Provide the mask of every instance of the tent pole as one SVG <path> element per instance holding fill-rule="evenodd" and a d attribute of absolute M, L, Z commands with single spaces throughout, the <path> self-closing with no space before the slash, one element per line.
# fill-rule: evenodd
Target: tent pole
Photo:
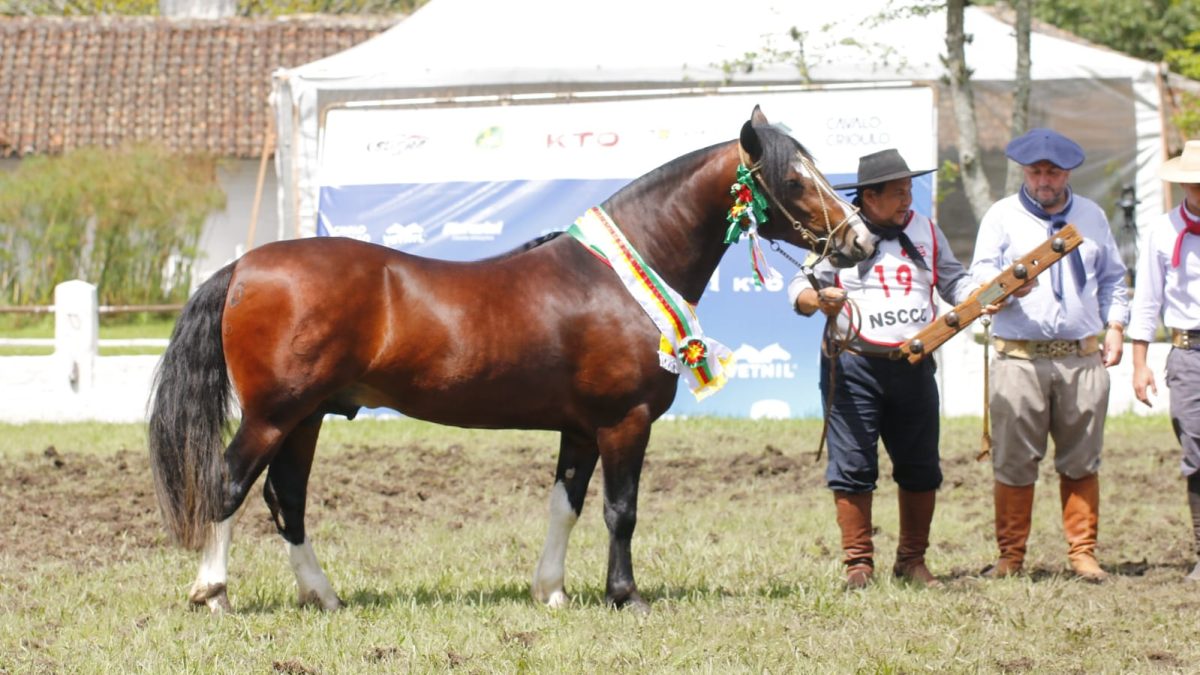
<path fill-rule="evenodd" d="M 257 224 L 264 187 L 266 170 L 269 158 L 274 148 L 275 136 L 273 124 L 269 121 L 267 130 L 264 136 L 257 179 L 256 188 L 247 235 L 246 251 L 251 250 L 254 246 Z"/>

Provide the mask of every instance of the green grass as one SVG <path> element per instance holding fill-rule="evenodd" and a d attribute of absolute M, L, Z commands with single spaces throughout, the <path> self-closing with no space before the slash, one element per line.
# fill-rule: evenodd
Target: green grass
<path fill-rule="evenodd" d="M 993 558 L 990 466 L 975 462 L 980 420 L 946 420 L 943 431 L 944 473 L 928 562 L 947 587 L 933 592 L 896 583 L 888 575 L 896 544 L 896 486 L 885 476 L 875 501 L 878 582 L 860 593 L 842 591 L 832 502 L 812 455 L 821 426 L 814 421 L 689 420 L 656 424 L 643 477 L 633 555 L 639 586 L 654 608 L 647 618 L 609 610 L 602 604 L 607 543 L 596 479 L 567 554 L 567 586 L 574 603 L 554 612 L 528 598 L 528 581 L 545 536 L 546 497 L 558 443 L 553 433 L 449 429 L 412 421 L 327 422 L 316 457 L 307 524 L 318 555 L 347 608 L 331 614 L 295 607 L 295 584 L 256 488 L 237 526 L 230 568 L 231 616 L 189 611 L 183 601 L 198 562 L 196 556 L 167 545 L 149 505 L 140 425 L 0 425 L 0 512 L 19 514 L 14 523 L 40 522 L 21 510 L 47 509 L 46 522 L 76 522 L 58 532 L 0 530 L 0 542 L 46 536 L 44 547 L 19 558 L 0 549 L 0 672 L 504 672 L 855 672 L 1072 673 L 1189 672 L 1200 659 L 1193 628 L 1200 619 L 1200 591 L 1180 581 L 1193 559 L 1177 447 L 1168 419 L 1128 417 L 1110 419 L 1102 477 L 1101 562 L 1115 575 L 1105 586 L 1083 584 L 1068 575 L 1052 466 L 1043 466 L 1029 551 L 1031 576 L 988 582 L 974 574 Z M 106 508 L 128 505 L 130 530 L 123 535 Z M 55 483 L 63 498 L 44 502 L 37 495 Z M 48 445 L 63 459 L 62 467 L 49 463 Z"/>

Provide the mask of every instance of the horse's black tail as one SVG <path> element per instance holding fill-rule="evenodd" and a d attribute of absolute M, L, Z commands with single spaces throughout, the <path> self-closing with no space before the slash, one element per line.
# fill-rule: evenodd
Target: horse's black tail
<path fill-rule="evenodd" d="M 231 263 L 204 282 L 186 304 L 175 326 L 167 348 L 156 370 L 149 407 L 148 442 L 158 502 L 166 527 L 180 544 L 192 550 L 204 545 L 209 524 L 219 520 L 223 508 L 227 471 L 223 458 L 231 389 L 222 342 L 222 318 L 225 300 L 235 264 Z"/>

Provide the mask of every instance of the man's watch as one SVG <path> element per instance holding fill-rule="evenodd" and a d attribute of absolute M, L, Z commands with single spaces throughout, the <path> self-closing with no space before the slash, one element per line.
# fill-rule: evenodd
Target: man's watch
<path fill-rule="evenodd" d="M 1114 330 L 1123 334 L 1125 327 L 1121 322 L 1112 321 L 1107 323 L 1107 330 Z"/>

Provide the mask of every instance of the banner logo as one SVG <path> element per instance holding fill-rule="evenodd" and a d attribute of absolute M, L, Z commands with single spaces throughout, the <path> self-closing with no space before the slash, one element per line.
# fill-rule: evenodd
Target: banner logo
<path fill-rule="evenodd" d="M 503 235 L 504 221 L 463 222 L 450 221 L 445 224 L 443 231 L 444 235 L 453 241 L 492 241 Z"/>
<path fill-rule="evenodd" d="M 366 149 L 371 153 L 381 153 L 395 156 L 423 147 L 427 141 L 427 137 L 415 134 L 403 134 L 392 138 L 369 142 Z"/>
<path fill-rule="evenodd" d="M 736 360 L 731 376 L 740 379 L 794 379 L 796 375 L 791 354 L 776 342 L 760 350 L 744 343 L 734 352 Z"/>
<path fill-rule="evenodd" d="M 366 225 L 362 224 L 334 225 L 330 224 L 327 227 L 330 236 L 344 237 L 366 242 L 371 242 L 372 238 L 369 229 Z"/>
<path fill-rule="evenodd" d="M 425 243 L 425 231 L 424 227 L 417 223 L 411 223 L 407 225 L 402 225 L 398 223 L 394 223 L 385 230 L 383 237 L 383 243 L 387 246 L 394 248 L 412 244 L 421 244 Z"/>

